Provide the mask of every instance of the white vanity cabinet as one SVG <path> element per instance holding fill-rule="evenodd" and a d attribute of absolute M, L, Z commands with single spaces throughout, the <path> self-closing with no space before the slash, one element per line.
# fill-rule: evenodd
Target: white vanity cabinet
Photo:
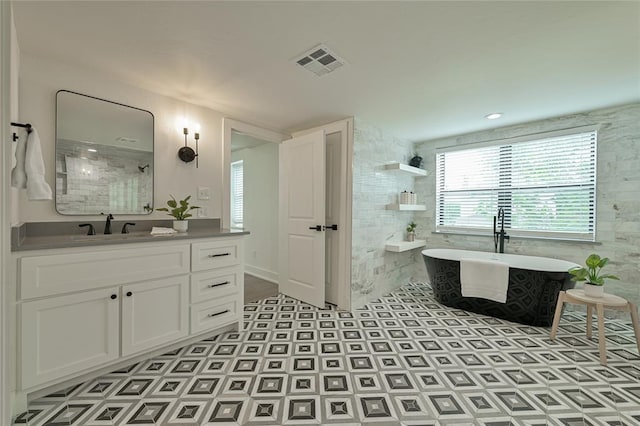
<path fill-rule="evenodd" d="M 166 348 L 205 338 L 206 334 L 221 328 L 236 329 L 242 320 L 243 281 L 242 236 L 224 237 L 144 243 L 21 252 L 17 254 L 18 290 L 17 312 L 18 318 L 18 387 L 25 393 L 52 386 L 110 366 L 116 369 L 121 364 L 155 354 Z"/>

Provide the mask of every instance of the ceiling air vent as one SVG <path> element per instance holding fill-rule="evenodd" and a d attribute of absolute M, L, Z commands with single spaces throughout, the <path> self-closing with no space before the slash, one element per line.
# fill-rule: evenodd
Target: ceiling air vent
<path fill-rule="evenodd" d="M 345 61 L 332 52 L 324 45 L 320 44 L 311 49 L 295 59 L 295 62 L 300 66 L 312 72 L 318 76 L 321 76 L 327 74 L 344 65 Z"/>

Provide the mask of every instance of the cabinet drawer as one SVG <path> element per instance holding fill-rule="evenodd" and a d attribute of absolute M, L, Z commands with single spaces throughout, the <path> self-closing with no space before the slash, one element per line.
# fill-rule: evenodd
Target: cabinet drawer
<path fill-rule="evenodd" d="M 20 299 L 26 299 L 54 295 L 129 283 L 189 273 L 189 244 L 184 245 L 168 245 L 161 247 L 131 248 L 83 253 L 75 253 L 28 257 L 20 258 Z"/>
<path fill-rule="evenodd" d="M 192 244 L 192 271 L 202 271 L 222 267 L 237 265 L 241 263 L 242 249 L 242 241 L 239 239 L 222 239 L 217 241 Z"/>
<path fill-rule="evenodd" d="M 223 326 L 235 322 L 239 321 L 241 313 L 241 308 L 239 303 L 240 299 L 238 295 L 234 295 L 227 297 L 193 305 L 191 307 L 191 333 L 193 334 Z"/>
<path fill-rule="evenodd" d="M 209 271 L 193 273 L 191 277 L 190 299 L 191 303 L 197 303 L 238 293 L 242 289 L 243 277 L 241 266 L 232 267 L 216 269 Z"/>

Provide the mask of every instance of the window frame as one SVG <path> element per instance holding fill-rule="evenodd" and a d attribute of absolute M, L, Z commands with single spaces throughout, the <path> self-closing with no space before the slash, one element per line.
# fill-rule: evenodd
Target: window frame
<path fill-rule="evenodd" d="M 497 191 L 497 204 L 495 208 L 496 215 L 499 207 L 503 208 L 505 212 L 504 226 L 510 235 L 515 237 L 586 242 L 595 242 L 597 233 L 597 168 L 598 126 L 583 126 L 549 132 L 545 132 L 509 138 L 490 140 L 474 143 L 450 146 L 436 149 L 435 162 L 435 233 L 471 235 L 486 235 L 487 230 L 491 233 L 493 224 L 488 221 L 487 226 L 453 226 L 441 224 L 446 219 L 444 197 L 448 192 L 444 190 L 445 180 L 441 163 L 440 156 L 449 152 L 469 151 L 488 147 L 500 147 L 500 160 L 503 154 L 511 150 L 513 145 L 524 142 L 532 142 L 588 133 L 592 133 L 592 160 L 589 164 L 592 182 L 585 181 L 580 184 L 570 185 L 577 188 L 585 188 L 589 189 L 590 211 L 588 219 L 590 229 L 585 232 L 570 232 L 542 230 L 529 230 L 512 228 L 511 201 L 513 195 L 518 189 L 510 188 L 511 170 L 511 161 L 503 170 L 501 162 L 498 185 L 492 187 L 490 191 Z M 562 188 L 562 184 L 557 182 L 545 188 Z M 504 157 L 511 158 L 510 153 Z M 499 191 L 503 187 L 508 189 Z"/>
<path fill-rule="evenodd" d="M 230 167 L 230 227 L 234 229 L 240 229 L 244 228 L 244 159 L 231 162 Z M 237 214 L 235 206 L 238 189 L 236 186 L 236 174 L 238 169 L 241 170 L 243 182 L 241 189 L 242 193 L 241 196 L 243 205 L 241 214 L 242 216 L 241 221 L 237 221 Z"/>

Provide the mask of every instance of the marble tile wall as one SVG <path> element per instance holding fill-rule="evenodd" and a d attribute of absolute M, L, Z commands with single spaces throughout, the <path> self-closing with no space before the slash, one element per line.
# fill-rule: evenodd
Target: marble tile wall
<path fill-rule="evenodd" d="M 419 249 L 400 253 L 387 252 L 384 248 L 387 241 L 404 239 L 406 225 L 413 219 L 413 212 L 386 210 L 384 205 L 397 202 L 397 194 L 405 190 L 413 192 L 416 178 L 409 175 L 384 170 L 384 165 L 393 162 L 401 162 L 406 164 L 413 155 L 413 143 L 387 135 L 381 130 L 357 118 L 354 122 L 353 165 L 352 246 L 352 263 L 351 308 L 356 309 L 371 301 L 376 299 L 410 280 L 416 263 L 420 261 Z M 418 239 L 424 234 L 426 228 L 417 228 Z"/>
<path fill-rule="evenodd" d="M 597 194 L 597 226 L 596 243 L 524 239 L 513 238 L 506 243 L 505 252 L 510 253 L 552 257 L 582 263 L 589 254 L 594 252 L 612 259 L 607 272 L 619 275 L 621 281 L 607 281 L 605 290 L 640 304 L 640 103 L 632 104 L 587 112 L 423 142 L 416 144 L 416 151 L 423 156 L 429 176 L 416 181 L 418 197 L 426 202 L 427 210 L 415 214 L 419 228 L 427 232 L 427 247 L 458 248 L 487 251 L 493 250 L 491 237 L 435 234 L 435 154 L 436 148 L 511 137 L 588 125 L 598 125 Z M 419 279 L 426 280 L 426 272 L 421 260 L 416 265 L 414 273 Z"/>
<path fill-rule="evenodd" d="M 102 145 L 97 146 L 97 152 L 87 152 L 86 148 L 75 142 L 59 141 L 56 148 L 56 207 L 58 212 L 65 214 L 94 214 L 101 211 L 113 213 L 129 212 L 146 213 L 144 207 L 147 203 L 153 206 L 153 152 L 130 150 Z M 149 165 L 142 172 L 137 168 Z"/>

